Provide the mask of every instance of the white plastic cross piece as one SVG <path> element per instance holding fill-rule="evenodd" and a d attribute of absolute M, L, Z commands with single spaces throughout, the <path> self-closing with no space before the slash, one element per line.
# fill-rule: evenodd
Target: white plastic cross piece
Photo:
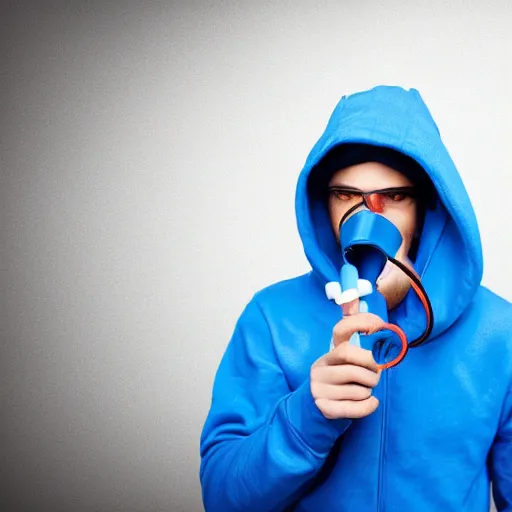
<path fill-rule="evenodd" d="M 371 282 L 365 279 L 358 279 L 357 284 L 357 289 L 354 288 L 342 291 L 340 283 L 335 281 L 329 282 L 325 285 L 325 291 L 326 295 L 329 300 L 334 300 L 336 304 L 341 305 L 371 294 L 373 292 L 373 288 Z"/>

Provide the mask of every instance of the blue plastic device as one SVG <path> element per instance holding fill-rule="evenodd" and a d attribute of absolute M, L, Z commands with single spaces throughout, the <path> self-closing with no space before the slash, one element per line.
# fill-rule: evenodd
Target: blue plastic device
<path fill-rule="evenodd" d="M 387 261 L 388 255 L 394 256 L 402 243 L 402 237 L 397 227 L 383 216 L 367 210 L 362 210 L 349 217 L 342 225 L 340 231 L 340 242 L 343 260 L 340 273 L 340 281 L 342 290 L 358 289 L 358 279 L 368 280 L 372 286 L 371 293 L 367 294 L 360 302 L 360 312 L 366 311 L 378 315 L 383 321 L 388 322 L 387 304 L 384 297 L 377 289 L 376 282 Z M 351 342 L 369 350 L 375 351 L 377 342 L 388 337 L 390 333 L 378 332 L 371 335 L 357 335 Z"/>

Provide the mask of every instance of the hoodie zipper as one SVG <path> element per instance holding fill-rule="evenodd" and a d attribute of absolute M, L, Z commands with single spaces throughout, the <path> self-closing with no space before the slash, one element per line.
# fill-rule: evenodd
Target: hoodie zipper
<path fill-rule="evenodd" d="M 380 451 L 379 455 L 378 478 L 377 505 L 377 512 L 383 512 L 385 505 L 384 480 L 385 462 L 385 451 L 387 432 L 387 425 L 388 397 L 389 379 L 388 377 L 389 371 L 384 371 L 383 374 L 382 400 L 380 404 L 382 408 L 382 423 L 381 428 Z"/>

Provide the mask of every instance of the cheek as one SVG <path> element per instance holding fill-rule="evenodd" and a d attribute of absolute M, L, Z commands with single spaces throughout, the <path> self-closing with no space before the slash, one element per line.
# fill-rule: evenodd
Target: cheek
<path fill-rule="evenodd" d="M 394 212 L 386 216 L 390 221 L 394 223 L 399 230 L 402 236 L 403 240 L 402 247 L 407 250 L 409 249 L 413 239 L 415 233 L 416 227 L 416 219 L 417 217 L 415 208 L 411 208 L 410 210 Z"/>
<path fill-rule="evenodd" d="M 335 235 L 337 241 L 339 242 L 339 224 L 343 215 L 345 210 L 341 208 L 334 206 L 332 201 L 329 201 L 328 208 L 329 215 L 333 232 Z"/>

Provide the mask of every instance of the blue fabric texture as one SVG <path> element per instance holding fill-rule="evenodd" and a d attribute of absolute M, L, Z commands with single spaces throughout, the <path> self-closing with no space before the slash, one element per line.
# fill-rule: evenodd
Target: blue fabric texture
<path fill-rule="evenodd" d="M 335 512 L 383 511 L 488 512 L 491 481 L 498 510 L 512 512 L 512 311 L 510 303 L 482 286 L 482 250 L 477 222 L 469 197 L 436 125 L 418 91 L 380 85 L 370 90 L 343 97 L 335 108 L 324 131 L 310 153 L 299 177 L 296 192 L 296 213 L 298 229 L 312 270 L 307 274 L 275 284 L 255 294 L 239 318 L 216 375 L 211 406 L 201 437 L 201 482 L 206 512 L 326 511 Z M 440 197 L 436 208 L 427 212 L 415 264 L 433 306 L 435 326 L 427 343 L 410 351 L 402 364 L 384 373 L 374 393 L 381 403 L 373 414 L 360 420 L 330 420 L 323 417 L 310 394 L 309 367 L 328 350 L 334 325 L 340 320 L 340 308 L 325 297 L 324 283 L 339 279 L 340 256 L 325 209 L 308 199 L 306 186 L 309 174 L 332 147 L 349 141 L 393 148 L 415 159 L 428 173 Z M 412 291 L 389 317 L 413 340 L 425 328 L 425 313 Z"/>

